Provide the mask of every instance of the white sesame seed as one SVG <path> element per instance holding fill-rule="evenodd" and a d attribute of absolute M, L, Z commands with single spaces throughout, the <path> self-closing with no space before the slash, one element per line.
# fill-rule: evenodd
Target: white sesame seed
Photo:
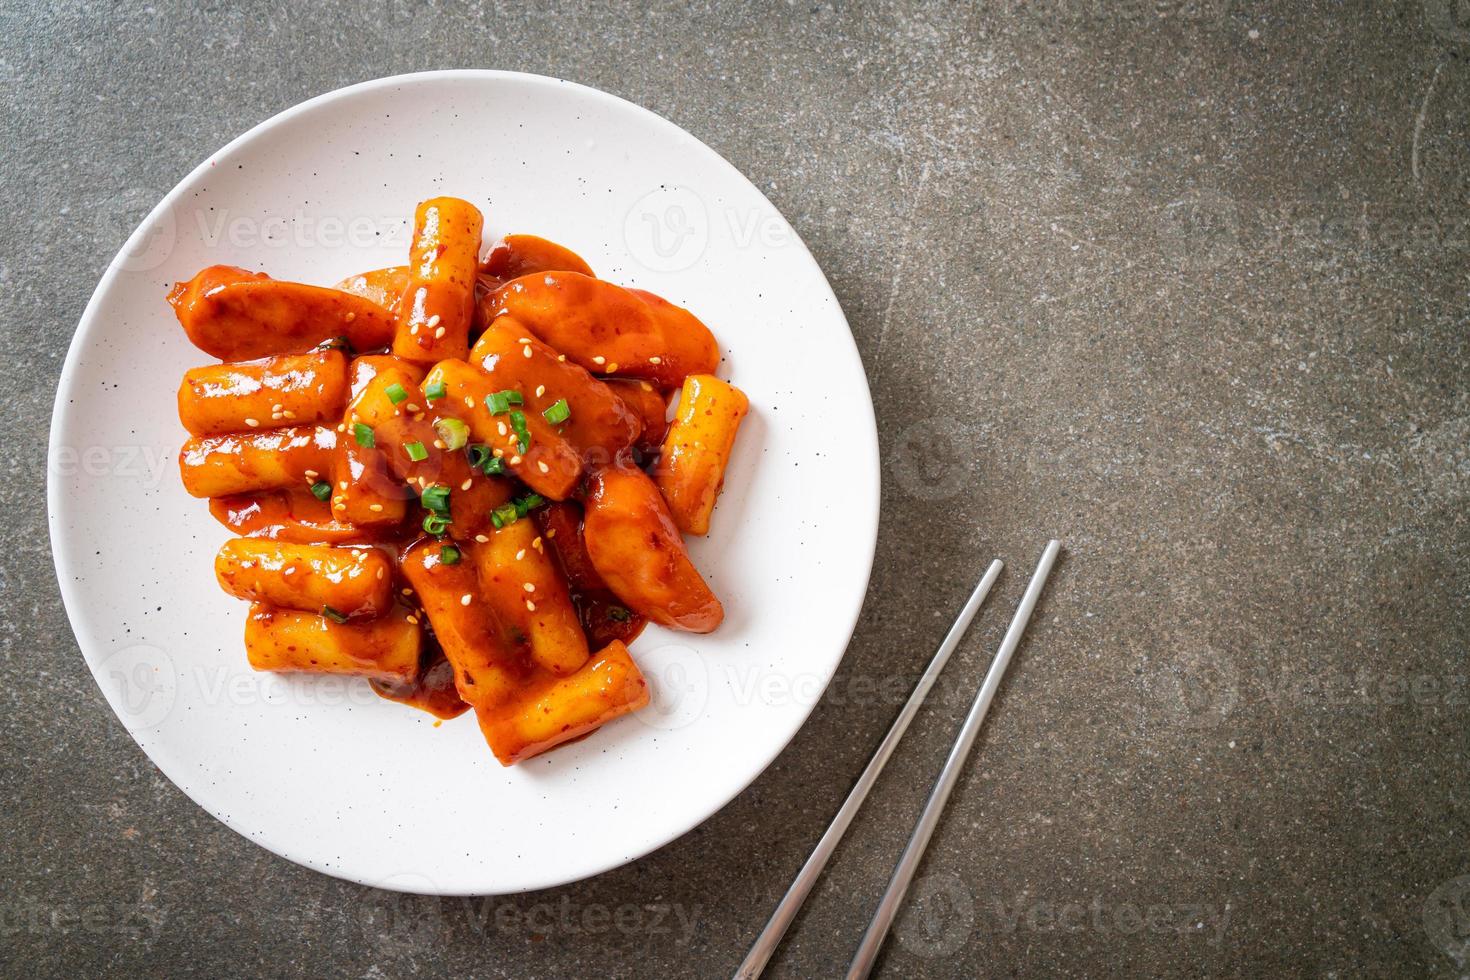
<path fill-rule="evenodd" d="M 442 450 L 446 448 L 445 444 L 439 439 L 435 439 L 433 443 L 434 447 L 438 449 Z"/>
<path fill-rule="evenodd" d="M 520 560 L 524 558 L 525 553 L 525 549 L 519 549 L 515 556 L 516 560 Z"/>
<path fill-rule="evenodd" d="M 543 396 L 545 392 L 545 385 L 538 385 L 535 392 L 536 396 L 539 397 Z"/>
<path fill-rule="evenodd" d="M 475 403 L 472 397 L 464 396 L 464 401 L 467 407 L 473 408 Z"/>
<path fill-rule="evenodd" d="M 531 343 L 531 338 L 526 337 L 522 337 L 518 339 L 519 344 L 527 345 Z"/>
<path fill-rule="evenodd" d="M 385 569 L 379 568 L 376 574 L 376 578 L 381 581 L 385 578 Z"/>
<path fill-rule="evenodd" d="M 553 539 L 556 535 L 556 529 L 549 529 L 545 535 L 547 539 Z"/>
<path fill-rule="evenodd" d="M 430 316 L 426 322 L 427 326 L 432 328 L 438 325 L 440 321 L 440 315 L 436 314 Z"/>
<path fill-rule="evenodd" d="M 412 625 L 419 625 L 419 620 L 413 615 L 406 615 L 404 620 L 408 623 Z"/>
<path fill-rule="evenodd" d="M 522 348 L 524 357 L 529 358 L 533 357 L 532 352 L 530 346 L 523 346 Z"/>
<path fill-rule="evenodd" d="M 475 541 L 479 543 L 486 543 L 490 540 L 486 535 L 482 534 L 477 534 L 475 537 Z"/>
<path fill-rule="evenodd" d="M 461 485 L 460 489 L 466 491 L 471 490 L 472 482 L 472 478 L 466 478 Z"/>
<path fill-rule="evenodd" d="M 421 411 L 420 407 L 413 403 L 409 403 L 405 406 L 405 410 L 411 413 L 417 413 Z"/>
<path fill-rule="evenodd" d="M 497 458 L 502 458 L 504 455 L 504 450 L 498 447 L 492 447 L 492 454 Z"/>
<path fill-rule="evenodd" d="M 547 463 L 542 460 L 538 460 L 537 465 L 539 470 L 543 473 L 549 473 L 549 467 Z"/>
<path fill-rule="evenodd" d="M 369 510 L 376 513 L 384 511 L 383 505 L 378 503 L 373 504 L 369 505 Z"/>
<path fill-rule="evenodd" d="M 344 490 L 348 489 L 348 482 L 344 480 L 339 482 L 339 489 Z"/>
<path fill-rule="evenodd" d="M 608 365 L 608 373 L 615 373 L 618 367 L 618 363 L 614 362 Z"/>
<path fill-rule="evenodd" d="M 410 327 L 410 335 L 417 335 L 419 331 L 419 325 L 416 324 Z"/>
<path fill-rule="evenodd" d="M 248 426 L 252 427 L 256 427 L 259 425 L 259 421 L 253 418 L 246 418 L 245 421 Z"/>
<path fill-rule="evenodd" d="M 283 575 L 288 576 L 293 574 L 296 572 L 296 568 L 293 565 L 284 569 Z M 253 567 L 253 563 L 247 563 L 247 567 Z"/>
<path fill-rule="evenodd" d="M 542 538 L 538 536 L 532 541 L 532 546 L 539 551 L 543 548 L 542 542 Z"/>
<path fill-rule="evenodd" d="M 528 582 L 523 584 L 523 588 L 526 592 L 530 593 L 534 593 L 536 590 L 534 584 Z"/>
<path fill-rule="evenodd" d="M 316 480 L 319 474 L 314 470 L 308 469 L 304 471 L 305 477 L 309 480 Z"/>
<path fill-rule="evenodd" d="M 337 431 L 340 433 L 344 433 L 346 428 L 345 423 L 337 425 Z"/>
<path fill-rule="evenodd" d="M 639 381 L 643 391 L 653 391 L 653 386 L 645 381 Z"/>
<path fill-rule="evenodd" d="M 656 365 L 661 364 L 661 357 L 657 356 L 652 356 L 648 359 L 650 364 Z"/>
<path fill-rule="evenodd" d="M 471 603 L 472 599 L 472 595 L 467 593 L 461 596 L 460 602 L 462 606 L 467 606 Z"/>
<path fill-rule="evenodd" d="M 506 424 L 503 422 L 497 422 L 497 430 L 499 435 L 503 436 L 507 435 L 508 430 Z"/>
<path fill-rule="evenodd" d="M 530 600 L 526 600 L 525 605 L 528 611 L 534 612 L 536 610 L 536 606 L 534 602 Z"/>
<path fill-rule="evenodd" d="M 437 339 L 442 338 L 446 332 L 446 328 L 442 326 L 435 329 L 434 336 Z"/>
<path fill-rule="evenodd" d="M 294 420 L 297 418 L 296 413 L 290 410 L 284 410 L 281 414 L 285 419 L 290 420 Z"/>
<path fill-rule="evenodd" d="M 345 316 L 344 321 L 349 323 L 354 321 L 356 317 L 356 313 L 353 311 L 348 311 Z"/>
<path fill-rule="evenodd" d="M 605 364 L 605 358 L 600 355 L 592 357 L 592 361 L 596 364 L 601 365 Z"/>
<path fill-rule="evenodd" d="M 519 465 L 522 461 L 522 457 L 519 455 L 513 455 L 509 460 L 509 465 Z"/>
<path fill-rule="evenodd" d="M 557 356 L 557 360 L 560 362 L 565 362 L 566 358 L 567 357 L 563 354 Z"/>
<path fill-rule="evenodd" d="M 403 588 L 400 593 L 405 596 L 408 596 L 412 594 L 412 588 Z"/>

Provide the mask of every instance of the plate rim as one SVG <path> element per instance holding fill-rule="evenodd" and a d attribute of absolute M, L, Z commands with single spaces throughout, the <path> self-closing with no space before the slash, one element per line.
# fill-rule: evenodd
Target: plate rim
<path fill-rule="evenodd" d="M 821 267 L 798 232 L 755 183 L 717 151 L 682 126 L 641 105 L 607 91 L 558 77 L 501 69 L 455 68 L 397 74 L 363 81 L 318 94 L 265 118 L 205 157 L 173 186 L 139 223 L 107 265 L 78 320 L 59 373 L 47 441 L 46 498 L 48 537 L 59 592 L 77 648 L 114 716 L 154 768 L 195 805 L 248 842 L 293 863 L 341 880 L 392 891 L 451 897 L 509 895 L 569 885 L 633 863 L 679 839 L 710 820 L 749 788 L 792 743 L 810 718 L 847 655 L 871 585 L 881 514 L 881 455 L 871 386 L 849 320 Z M 154 750 L 164 751 L 161 743 L 145 744 L 145 732 L 130 728 L 111 688 L 98 673 L 103 657 L 89 655 L 87 646 L 100 647 L 90 628 L 84 630 L 86 601 L 73 586 L 74 568 L 63 559 L 61 476 L 53 465 L 63 447 L 60 434 L 75 425 L 67 396 L 84 352 L 91 344 L 101 300 L 124 270 L 125 258 L 162 213 L 190 191 L 216 160 L 300 115 L 325 105 L 379 89 L 438 81 L 509 82 L 575 89 L 584 97 L 639 114 L 693 142 L 776 213 L 791 231 L 791 240 L 820 279 L 845 329 L 846 346 L 840 351 L 856 368 L 866 400 L 865 425 L 857 426 L 872 464 L 863 468 L 869 478 L 862 484 L 871 503 L 865 510 L 862 588 L 850 601 L 840 650 L 827 670 L 821 686 L 779 746 L 743 781 L 698 818 L 645 846 L 618 855 L 570 877 L 561 874 L 518 888 L 497 890 L 419 887 L 419 882 L 362 879 L 254 832 L 211 808 L 174 775 L 176 759 L 167 767 L 155 757 Z"/>

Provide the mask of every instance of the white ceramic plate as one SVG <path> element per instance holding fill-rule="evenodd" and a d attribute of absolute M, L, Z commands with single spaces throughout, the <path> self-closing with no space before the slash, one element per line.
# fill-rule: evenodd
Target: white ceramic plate
<path fill-rule="evenodd" d="M 264 122 L 206 160 L 151 211 L 107 270 L 83 316 L 61 375 L 50 440 L 49 528 L 62 594 L 81 649 L 113 709 L 155 764 L 192 799 L 241 834 L 298 863 L 357 882 L 430 894 L 494 894 L 552 886 L 597 873 L 639 857 L 697 826 L 747 786 L 793 737 L 834 672 L 852 632 L 866 590 L 876 538 L 879 464 L 871 398 L 848 325 L 820 269 L 787 223 L 757 189 L 708 147 L 666 120 L 608 94 L 540 76 L 452 70 L 377 80 L 318 97 Z M 485 211 L 487 241 L 507 232 L 533 232 L 575 248 L 603 278 L 651 290 L 693 310 L 711 326 L 727 356 L 722 370 L 752 399 L 710 537 L 691 544 L 696 562 L 724 602 L 728 618 L 710 637 L 649 630 L 631 648 L 654 688 L 655 704 L 576 743 L 509 770 L 494 761 L 470 715 L 436 726 L 430 715 L 376 698 L 362 681 L 257 674 L 248 668 L 241 643 L 246 605 L 221 593 L 212 576 L 212 556 L 229 534 L 181 489 L 174 457 L 183 439 L 174 397 L 182 371 L 210 360 L 190 346 L 163 299 L 167 286 L 212 263 L 245 265 L 287 279 L 329 284 L 353 272 L 403 262 L 415 202 L 438 193 L 465 197 Z"/>

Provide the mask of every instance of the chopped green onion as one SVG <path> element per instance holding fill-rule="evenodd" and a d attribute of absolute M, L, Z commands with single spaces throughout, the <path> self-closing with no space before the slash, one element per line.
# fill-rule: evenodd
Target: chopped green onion
<path fill-rule="evenodd" d="M 443 381 L 434 381 L 424 388 L 425 397 L 427 401 L 433 401 L 445 397 L 447 393 L 446 386 Z"/>
<path fill-rule="evenodd" d="M 502 475 L 508 472 L 507 466 L 503 458 L 491 455 L 485 462 L 482 467 L 483 471 L 487 476 Z"/>
<path fill-rule="evenodd" d="M 427 533 L 437 536 L 444 534 L 451 522 L 447 517 L 436 513 L 431 513 L 426 515 L 422 523 L 423 528 Z"/>
<path fill-rule="evenodd" d="M 421 496 L 421 503 L 426 509 L 439 514 L 448 514 L 449 506 L 450 488 L 446 486 L 437 484 L 424 490 Z"/>
<path fill-rule="evenodd" d="M 611 605 L 606 608 L 606 613 L 609 618 L 616 621 L 625 623 L 630 621 L 631 615 L 628 609 L 618 605 Z"/>
<path fill-rule="evenodd" d="M 385 388 L 385 393 L 391 402 L 396 405 L 406 401 L 409 397 L 408 393 L 400 383 L 394 383 Z"/>
<path fill-rule="evenodd" d="M 325 617 L 339 624 L 345 624 L 348 620 L 347 616 L 329 605 L 324 605 L 320 613 Z"/>
<path fill-rule="evenodd" d="M 451 545 L 443 545 L 440 550 L 440 560 L 445 565 L 453 565 L 458 563 L 461 558 L 461 553 L 458 548 Z"/>
<path fill-rule="evenodd" d="M 523 413 L 519 411 L 510 411 L 509 416 L 510 423 L 519 443 L 520 452 L 525 453 L 531 445 L 531 436 L 527 428 L 526 419 Z"/>
<path fill-rule="evenodd" d="M 525 402 L 519 390 L 508 389 L 485 396 L 485 404 L 491 413 L 497 415 L 504 414 L 509 411 L 512 405 L 521 405 Z"/>
<path fill-rule="evenodd" d="M 325 502 L 332 496 L 332 485 L 326 481 L 317 481 L 311 485 L 310 489 L 312 494 L 319 500 Z"/>
<path fill-rule="evenodd" d="M 571 416 L 571 409 L 566 399 L 562 398 L 541 413 L 550 424 L 558 424 L 566 421 Z"/>
<path fill-rule="evenodd" d="M 371 448 L 375 447 L 375 437 L 374 430 L 369 426 L 363 423 L 354 423 L 353 430 L 356 442 L 361 446 Z"/>
<path fill-rule="evenodd" d="M 417 462 L 427 459 L 428 455 L 426 448 L 422 442 L 413 442 L 405 444 L 404 448 L 410 460 Z"/>
<path fill-rule="evenodd" d="M 518 517 L 524 517 L 529 511 L 545 504 L 545 499 L 536 493 L 532 493 L 513 501 L 513 505 L 516 511 Z"/>
<path fill-rule="evenodd" d="M 468 426 L 460 420 L 455 418 L 443 418 L 434 423 L 435 431 L 445 445 L 447 450 L 457 450 L 462 448 L 468 443 L 469 431 Z"/>
<path fill-rule="evenodd" d="M 490 448 L 484 444 L 472 444 L 467 447 L 467 455 L 469 463 L 472 469 L 481 469 L 485 464 L 488 459 L 493 458 Z"/>
<path fill-rule="evenodd" d="M 491 521 L 495 528 L 499 529 L 514 523 L 521 516 L 514 503 L 507 503 L 495 509 L 491 514 Z"/>

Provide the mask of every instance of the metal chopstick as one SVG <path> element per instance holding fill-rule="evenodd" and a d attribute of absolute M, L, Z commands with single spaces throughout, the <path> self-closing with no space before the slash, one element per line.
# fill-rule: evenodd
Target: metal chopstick
<path fill-rule="evenodd" d="M 866 768 L 735 974 L 736 980 L 752 980 L 759 977 L 888 760 L 954 651 L 1003 568 L 1003 563 L 996 559 L 990 565 L 965 604 L 909 698 Z"/>
<path fill-rule="evenodd" d="M 847 973 L 847 980 L 862 980 L 867 977 L 903 900 L 941 814 L 962 770 L 1011 658 L 1017 648 L 1060 549 L 1060 542 L 1052 539 L 1046 547 L 941 773 L 921 814 L 910 841 L 902 855 Z"/>

